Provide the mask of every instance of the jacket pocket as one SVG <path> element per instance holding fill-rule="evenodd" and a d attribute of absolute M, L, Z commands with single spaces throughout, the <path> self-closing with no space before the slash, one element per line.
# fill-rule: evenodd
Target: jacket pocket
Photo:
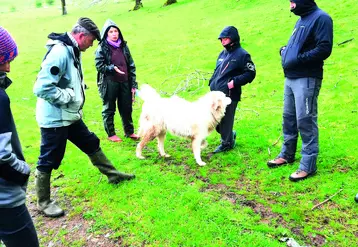
<path fill-rule="evenodd" d="M 283 51 L 282 58 L 281 56 L 282 61 L 282 65 L 284 69 L 286 69 L 291 68 L 295 66 L 299 63 L 298 58 L 298 56 L 302 47 L 304 40 L 303 42 L 302 38 L 304 35 L 305 30 L 305 26 L 302 25 L 297 28 L 290 40 L 288 45 L 287 46 Z"/>
<path fill-rule="evenodd" d="M 297 44 L 285 49 L 282 58 L 282 65 L 284 69 L 292 68 L 298 64 L 298 55 L 300 50 L 300 46 Z"/>

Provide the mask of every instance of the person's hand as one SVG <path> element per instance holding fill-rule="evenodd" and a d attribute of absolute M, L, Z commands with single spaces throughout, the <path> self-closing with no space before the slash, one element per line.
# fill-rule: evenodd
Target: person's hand
<path fill-rule="evenodd" d="M 234 87 L 234 81 L 232 80 L 227 84 L 229 89 L 235 88 Z"/>
<path fill-rule="evenodd" d="M 120 74 L 124 74 L 126 73 L 122 71 L 116 66 L 114 66 L 114 70 L 118 73 Z"/>
<path fill-rule="evenodd" d="M 283 50 L 287 47 L 285 46 L 284 46 L 280 48 L 280 56 L 282 56 L 282 54 Z"/>
<path fill-rule="evenodd" d="M 132 96 L 132 102 L 134 103 L 135 102 L 135 98 L 136 88 L 132 88 L 131 90 Z"/>

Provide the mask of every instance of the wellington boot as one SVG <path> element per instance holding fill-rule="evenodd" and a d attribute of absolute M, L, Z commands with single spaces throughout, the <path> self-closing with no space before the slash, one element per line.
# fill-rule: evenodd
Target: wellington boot
<path fill-rule="evenodd" d="M 116 184 L 124 180 L 130 180 L 135 178 L 135 175 L 131 174 L 122 173 L 117 170 L 107 158 L 100 148 L 97 152 L 92 155 L 88 155 L 93 165 L 97 167 L 101 173 L 107 176 L 108 178 L 109 183 Z"/>
<path fill-rule="evenodd" d="M 36 170 L 35 175 L 35 185 L 37 197 L 37 204 L 38 210 L 42 212 L 45 216 L 50 217 L 59 217 L 63 215 L 64 215 L 64 211 L 53 201 L 50 198 L 50 183 L 51 173 L 45 173 L 38 170 Z"/>

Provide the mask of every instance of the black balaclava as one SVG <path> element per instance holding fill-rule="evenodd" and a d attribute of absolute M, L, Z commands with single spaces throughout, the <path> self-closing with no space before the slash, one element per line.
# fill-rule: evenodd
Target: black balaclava
<path fill-rule="evenodd" d="M 314 0 L 289 0 L 292 2 L 296 3 L 296 8 L 290 10 L 294 13 L 294 14 L 299 16 L 303 16 L 308 13 L 315 9 L 317 5 L 316 4 Z"/>

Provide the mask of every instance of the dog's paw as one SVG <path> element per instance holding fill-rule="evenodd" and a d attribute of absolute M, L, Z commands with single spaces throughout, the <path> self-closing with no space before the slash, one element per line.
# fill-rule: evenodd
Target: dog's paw
<path fill-rule="evenodd" d="M 167 154 L 163 154 L 165 155 L 161 155 L 162 157 L 167 158 L 171 157 L 171 155 Z"/>
<path fill-rule="evenodd" d="M 145 157 L 141 155 L 138 156 L 137 154 L 137 158 L 141 159 L 145 159 Z"/>
<path fill-rule="evenodd" d="M 201 166 L 205 166 L 206 164 L 206 163 L 202 161 L 197 163 L 199 164 L 197 165 Z"/>

